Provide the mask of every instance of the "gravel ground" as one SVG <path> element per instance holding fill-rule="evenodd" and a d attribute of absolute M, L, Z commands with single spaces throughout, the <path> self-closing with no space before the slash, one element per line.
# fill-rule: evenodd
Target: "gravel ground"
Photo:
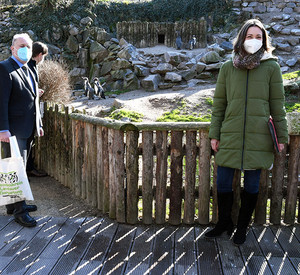
<path fill-rule="evenodd" d="M 82 217 L 101 216 L 101 212 L 97 209 L 90 206 L 83 200 L 75 196 L 70 189 L 64 186 L 50 176 L 38 178 L 36 177 L 31 177 L 29 178 L 32 191 L 34 197 L 34 201 L 27 201 L 28 204 L 36 204 L 38 208 L 37 212 L 33 212 L 29 215 L 36 216 L 71 217 L 75 216 Z M 0 215 L 6 215 L 6 209 L 3 205 L 0 209 Z"/>

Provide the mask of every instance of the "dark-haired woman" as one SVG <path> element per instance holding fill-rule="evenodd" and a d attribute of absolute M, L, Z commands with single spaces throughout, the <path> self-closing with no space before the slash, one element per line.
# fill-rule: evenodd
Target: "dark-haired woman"
<path fill-rule="evenodd" d="M 204 235 L 210 239 L 219 236 L 227 230 L 228 236 L 232 234 L 234 226 L 231 217 L 231 212 L 233 200 L 232 184 L 235 168 L 244 171 L 244 189 L 241 195 L 241 207 L 239 213 L 236 231 L 233 238 L 234 244 L 239 245 L 244 243 L 246 239 L 246 231 L 257 202 L 261 169 L 271 169 L 274 156 L 274 147 L 267 123 L 270 116 L 272 116 L 277 132 L 279 143 L 279 151 L 283 149 L 288 138 L 286 116 L 284 105 L 284 92 L 281 71 L 276 59 L 271 53 L 273 49 L 270 44 L 268 34 L 260 20 L 253 19 L 247 21 L 241 28 L 235 41 L 232 60 L 225 62 L 220 71 L 214 96 L 212 120 L 209 134 L 212 148 L 215 152 L 215 160 L 218 166 L 217 175 L 218 207 L 218 222 L 215 227 Z"/>

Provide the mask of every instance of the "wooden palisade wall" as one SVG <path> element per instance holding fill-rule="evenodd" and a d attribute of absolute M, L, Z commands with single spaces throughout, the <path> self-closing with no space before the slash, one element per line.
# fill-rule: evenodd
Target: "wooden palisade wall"
<path fill-rule="evenodd" d="M 141 220 L 145 224 L 162 224 L 168 221 L 171 225 L 186 224 L 217 222 L 216 175 L 208 135 L 209 123 L 123 123 L 70 112 L 63 106 L 54 105 L 45 109 L 44 121 L 45 129 L 45 137 L 39 138 L 36 151 L 36 159 L 39 167 L 47 171 L 50 175 L 69 188 L 78 196 L 119 222 L 134 224 Z M 297 203 L 299 196 L 298 178 L 300 151 L 300 135 L 292 135 L 288 146 L 282 153 L 275 155 L 274 167 L 271 172 L 263 169 L 261 177 L 259 197 L 255 214 L 255 222 L 259 224 L 265 223 L 267 219 L 267 202 L 270 197 L 270 221 L 275 224 L 280 224 L 282 218 L 285 223 L 292 224 L 296 221 Z M 233 217 L 236 221 L 238 211 L 241 186 L 241 172 L 237 170 L 235 174 L 233 186 L 235 195 Z"/>

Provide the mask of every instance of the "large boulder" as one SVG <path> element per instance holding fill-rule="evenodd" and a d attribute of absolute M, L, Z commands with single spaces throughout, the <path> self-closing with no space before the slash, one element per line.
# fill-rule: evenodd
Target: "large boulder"
<path fill-rule="evenodd" d="M 214 51 L 210 51 L 206 53 L 201 57 L 200 61 L 206 64 L 217 63 L 221 61 L 222 61 L 222 59 L 218 53 Z"/>
<path fill-rule="evenodd" d="M 106 48 L 96 41 L 93 41 L 90 46 L 90 55 L 91 59 L 95 61 L 96 63 L 100 63 L 101 62 L 107 57 L 109 53 Z"/>
<path fill-rule="evenodd" d="M 143 79 L 141 82 L 142 87 L 147 91 L 156 91 L 158 90 L 158 86 L 161 80 L 161 78 L 159 74 L 153 74 L 155 75 L 150 75 Z"/>
<path fill-rule="evenodd" d="M 66 43 L 66 47 L 70 52 L 77 53 L 79 48 L 78 42 L 76 38 L 72 35 L 70 35 Z"/>
<path fill-rule="evenodd" d="M 130 62 L 128 60 L 120 58 L 117 58 L 112 64 L 112 68 L 113 70 L 117 70 L 129 68 L 132 66 Z"/>
<path fill-rule="evenodd" d="M 167 52 L 164 54 L 164 58 L 166 62 L 172 64 L 173 66 L 177 66 L 178 65 L 183 61 L 187 61 L 188 59 L 189 58 L 185 55 L 177 52 Z"/>
<path fill-rule="evenodd" d="M 163 74 L 163 75 L 174 70 L 174 68 L 171 64 L 167 63 L 160 63 L 158 66 L 150 69 L 150 72 L 154 74 Z"/>
<path fill-rule="evenodd" d="M 175 82 L 179 82 L 182 81 L 182 77 L 181 75 L 174 72 L 167 72 L 164 79 L 165 79 L 165 81 Z"/>
<path fill-rule="evenodd" d="M 133 90 L 139 89 L 140 87 L 140 82 L 136 75 L 135 76 L 134 72 L 130 71 L 124 77 L 124 84 L 123 82 L 124 89 Z"/>
<path fill-rule="evenodd" d="M 134 46 L 130 44 L 126 44 L 118 53 L 118 57 L 121 58 L 126 59 L 132 61 L 132 60 L 136 60 L 138 58 L 139 54 Z"/>

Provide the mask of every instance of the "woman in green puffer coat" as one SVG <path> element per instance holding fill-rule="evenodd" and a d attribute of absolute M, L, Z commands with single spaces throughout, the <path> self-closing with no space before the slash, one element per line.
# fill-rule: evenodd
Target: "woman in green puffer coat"
<path fill-rule="evenodd" d="M 273 117 L 279 143 L 279 152 L 283 149 L 288 137 L 286 115 L 284 107 L 284 92 L 281 71 L 276 59 L 271 53 L 273 49 L 270 44 L 267 32 L 259 20 L 253 19 L 247 21 L 242 27 L 234 43 L 233 58 L 222 66 L 219 74 L 214 97 L 212 120 L 209 134 L 212 148 L 215 152 L 215 159 L 218 166 L 217 175 L 218 205 L 218 222 L 214 229 L 204 235 L 209 238 L 220 236 L 225 230 L 230 236 L 233 231 L 233 223 L 231 219 L 231 212 L 233 200 L 232 184 L 235 168 L 244 171 L 244 190 L 241 196 L 241 206 L 238 218 L 237 229 L 233 238 L 234 244 L 239 245 L 244 243 L 246 239 L 246 231 L 257 201 L 261 169 L 271 169 L 274 156 L 274 148 L 268 125 L 269 116 Z"/>

